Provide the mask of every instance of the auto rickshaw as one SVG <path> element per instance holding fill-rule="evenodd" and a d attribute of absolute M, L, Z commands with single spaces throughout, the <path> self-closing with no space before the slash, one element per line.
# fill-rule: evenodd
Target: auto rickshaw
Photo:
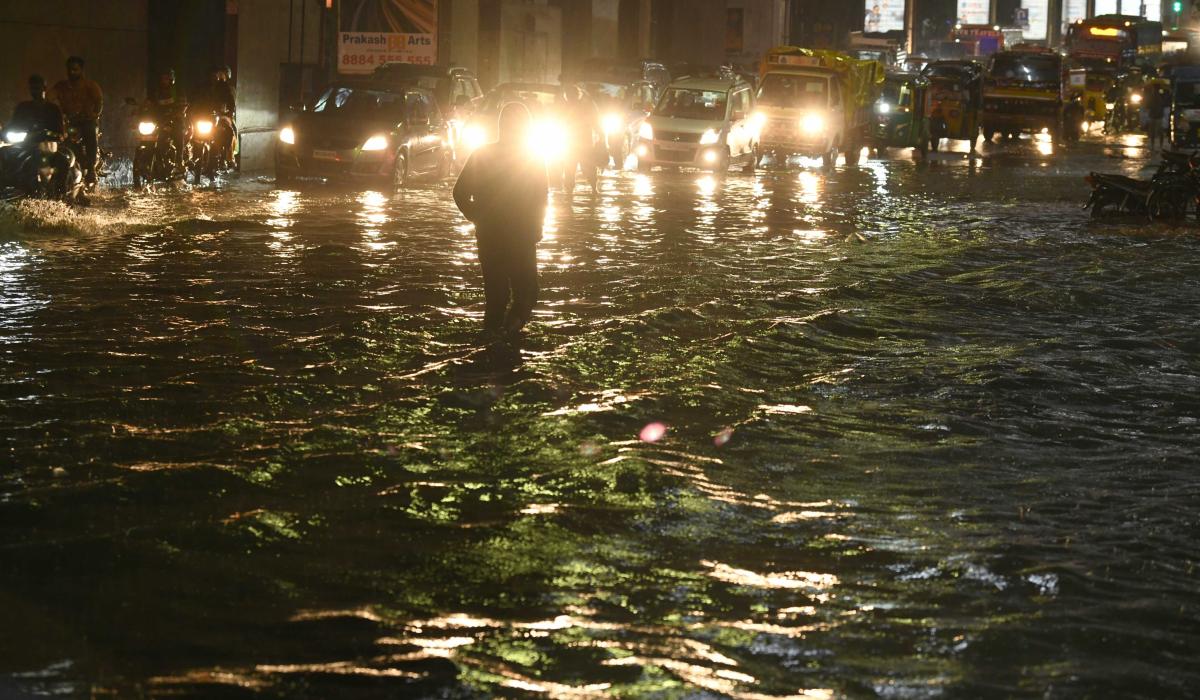
<path fill-rule="evenodd" d="M 1117 82 L 1117 71 L 1111 63 L 1100 59 L 1085 62 L 1077 58 L 1069 70 L 1069 75 L 1066 99 L 1070 100 L 1075 94 L 1080 97 L 1084 113 L 1084 122 L 1089 126 L 1106 120 L 1108 110 L 1106 101 Z"/>
<path fill-rule="evenodd" d="M 980 128 L 983 94 L 983 66 L 973 61 L 956 61 L 935 61 L 924 68 L 923 75 L 930 82 L 931 149 L 937 151 L 942 138 L 968 141 L 971 153 L 975 152 Z"/>
<path fill-rule="evenodd" d="M 894 72 L 887 74 L 881 97 L 875 104 L 876 120 L 871 129 L 870 146 L 876 152 L 889 148 L 915 148 L 923 155 L 927 152 L 930 138 L 928 110 L 929 96 L 929 82 L 919 74 Z"/>

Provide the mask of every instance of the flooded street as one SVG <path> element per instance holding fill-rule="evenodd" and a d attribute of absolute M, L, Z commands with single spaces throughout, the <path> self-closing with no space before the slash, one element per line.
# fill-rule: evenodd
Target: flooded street
<path fill-rule="evenodd" d="M 1200 320 L 1200 229 L 1091 219 L 1082 211 L 1089 169 L 1136 174 L 1154 165 L 1138 136 L 1055 152 L 1047 143 L 988 144 L 975 166 L 958 153 L 920 164 L 903 152 L 829 172 L 803 166 L 716 178 L 685 172 L 607 173 L 598 194 L 554 195 L 541 250 L 543 299 L 519 351 L 476 350 L 484 303 L 471 229 L 454 207 L 448 183 L 420 184 L 396 195 L 314 184 L 287 191 L 249 175 L 215 188 L 162 192 L 109 191 L 81 215 L 42 203 L 0 212 L 0 696 L 131 697 L 774 697 L 1185 696 L 1200 686 Z"/>

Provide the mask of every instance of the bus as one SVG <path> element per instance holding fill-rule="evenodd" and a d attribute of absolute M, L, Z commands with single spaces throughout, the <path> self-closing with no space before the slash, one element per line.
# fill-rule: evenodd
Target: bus
<path fill-rule="evenodd" d="M 1135 16 L 1123 15 L 1102 15 L 1091 19 L 1078 21 L 1069 27 L 1067 39 L 1067 55 L 1074 61 L 1101 60 L 1119 69 L 1145 64 L 1153 64 L 1162 53 L 1162 23 Z"/>

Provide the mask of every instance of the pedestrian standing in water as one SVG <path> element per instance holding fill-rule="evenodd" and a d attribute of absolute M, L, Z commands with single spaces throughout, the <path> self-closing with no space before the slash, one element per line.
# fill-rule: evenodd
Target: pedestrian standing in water
<path fill-rule="evenodd" d="M 478 253 L 483 275 L 486 303 L 484 337 L 494 338 L 498 335 L 515 336 L 530 320 L 538 292 L 537 245 L 541 239 L 547 203 L 548 183 L 545 163 L 530 155 L 527 142 L 531 125 L 531 113 L 522 103 L 511 103 L 503 108 L 499 117 L 498 142 L 481 147 L 470 156 L 455 186 L 454 193 L 455 202 L 466 218 L 475 225 Z"/>

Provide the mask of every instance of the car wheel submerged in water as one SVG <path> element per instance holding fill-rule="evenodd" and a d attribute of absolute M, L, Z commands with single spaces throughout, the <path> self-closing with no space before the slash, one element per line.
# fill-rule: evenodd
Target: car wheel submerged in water
<path fill-rule="evenodd" d="M 397 152 L 393 168 L 392 179 L 392 187 L 394 191 L 402 189 L 406 186 L 409 175 L 408 159 L 406 152 L 402 150 Z"/>

